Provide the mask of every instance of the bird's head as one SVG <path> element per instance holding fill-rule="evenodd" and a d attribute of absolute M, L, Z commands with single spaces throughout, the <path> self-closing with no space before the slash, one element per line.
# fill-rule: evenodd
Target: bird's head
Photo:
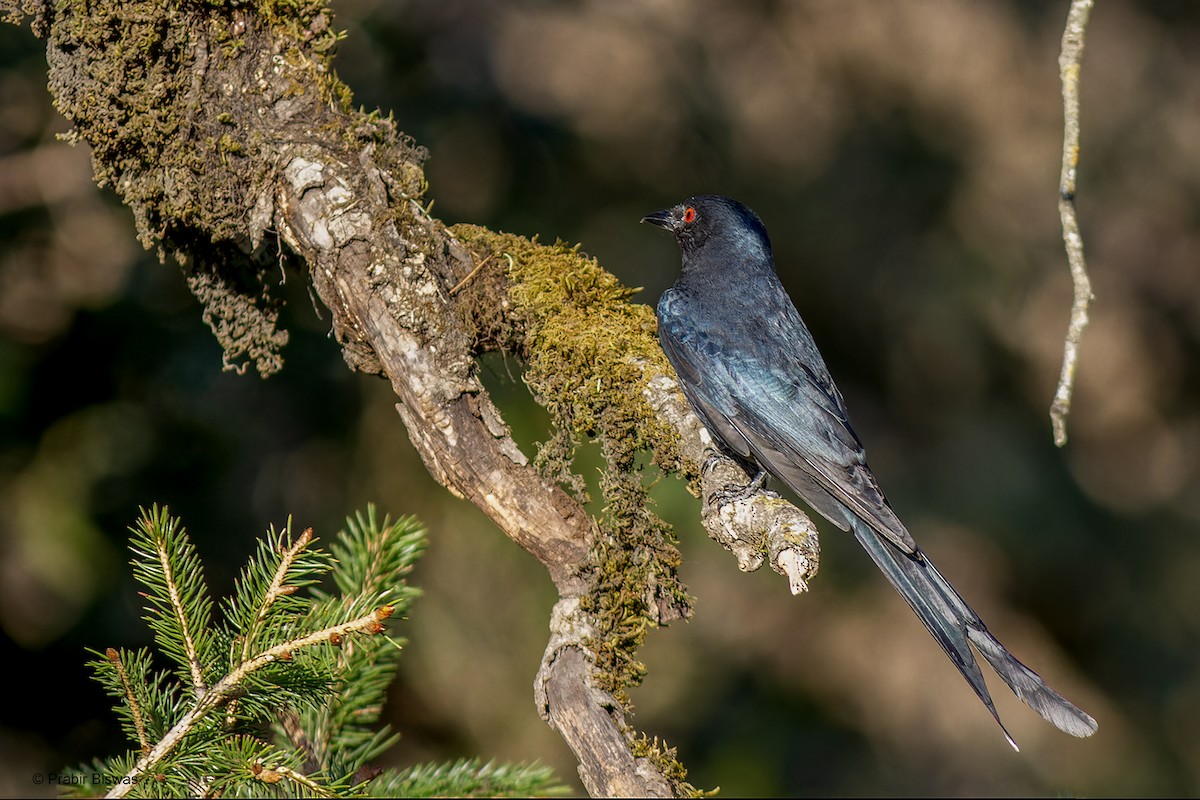
<path fill-rule="evenodd" d="M 757 215 L 745 205 L 729 197 L 713 195 L 696 195 L 670 208 L 647 214 L 641 221 L 661 227 L 674 233 L 687 263 L 688 257 L 710 247 L 721 249 L 733 248 L 744 255 L 771 260 L 771 248 L 765 227 Z"/>

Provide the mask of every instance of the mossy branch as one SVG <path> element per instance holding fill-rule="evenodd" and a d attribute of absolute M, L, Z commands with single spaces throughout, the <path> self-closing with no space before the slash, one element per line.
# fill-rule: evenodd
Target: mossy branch
<path fill-rule="evenodd" d="M 51 92 L 77 138 L 92 147 L 97 182 L 113 187 L 132 210 L 143 243 L 178 259 L 234 369 L 253 363 L 264 376 L 280 368 L 286 332 L 278 330 L 278 265 L 306 267 L 350 367 L 388 378 L 399 400 L 397 408 L 414 446 L 435 478 L 455 494 L 471 500 L 546 567 L 561 595 L 537 686 L 539 708 L 577 753 L 589 793 L 652 795 L 691 792 L 674 758 L 635 755 L 633 732 L 625 725 L 625 690 L 641 678 L 635 650 L 650 628 L 689 614 L 687 593 L 675 574 L 680 558 L 666 525 L 654 514 L 636 454 L 650 453 L 654 467 L 681 474 L 704 499 L 748 478 L 734 463 L 719 456 L 688 409 L 656 342 L 650 309 L 628 302 L 631 292 L 578 250 L 466 227 L 448 230 L 423 207 L 423 154 L 389 119 L 353 108 L 350 91 L 334 77 L 329 57 L 338 36 L 322 0 L 238 3 L 143 0 L 98 0 L 85 4 L 27 0 L 6 19 L 31 18 L 34 33 L 47 39 Z M 799 592 L 817 567 L 816 535 L 803 513 L 775 498 L 761 495 L 722 506 L 704 503 L 704 527 L 750 570 L 767 562 Z M 503 349 L 526 359 L 528 383 L 555 419 L 557 433 L 534 464 L 527 463 L 475 373 L 475 358 L 487 349 Z M 576 440 L 599 439 L 607 464 L 602 486 L 607 510 L 596 520 L 587 514 L 569 464 Z"/>

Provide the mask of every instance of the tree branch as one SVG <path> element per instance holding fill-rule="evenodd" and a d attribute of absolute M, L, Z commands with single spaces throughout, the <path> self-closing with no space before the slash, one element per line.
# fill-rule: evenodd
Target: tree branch
<path fill-rule="evenodd" d="M 1079 344 L 1088 321 L 1088 308 L 1093 295 L 1084 257 L 1083 244 L 1076 217 L 1075 196 L 1080 147 L 1079 80 L 1086 28 L 1094 0 L 1072 0 L 1063 36 L 1059 61 L 1064 107 L 1064 136 L 1059 203 L 1064 242 L 1073 284 L 1073 299 L 1060 376 L 1050 411 L 1055 444 L 1061 448 L 1067 441 L 1066 421 L 1069 413 L 1077 364 Z"/>
<path fill-rule="evenodd" d="M 133 210 L 142 242 L 179 259 L 232 366 L 253 362 L 264 376 L 280 366 L 285 333 L 275 329 L 279 300 L 271 293 L 285 244 L 289 261 L 306 266 L 317 293 L 332 312 L 334 333 L 351 368 L 387 377 L 400 402 L 396 407 L 415 448 L 434 477 L 456 495 L 468 499 L 546 567 L 560 594 L 535 692 L 539 710 L 576 753 L 585 787 L 596 795 L 660 796 L 691 791 L 669 753 L 636 754 L 624 714 L 624 689 L 640 678 L 635 667 L 613 669 L 612 662 L 629 663 L 647 628 L 690 614 L 667 529 L 651 512 L 633 456 L 649 449 L 659 465 L 689 477 L 705 499 L 749 478 L 734 462 L 720 456 L 688 407 L 655 340 L 650 310 L 625 302 L 630 292 L 576 250 L 478 230 L 448 230 L 421 207 L 423 154 L 386 120 L 354 110 L 349 92 L 328 69 L 335 35 L 327 11 L 314 3 L 286 18 L 263 7 L 183 4 L 169 8 L 155 0 L 94 0 L 86 5 L 25 1 L 21 8 L 0 9 L 10 22 L 31 15 L 35 34 L 48 38 L 49 84 L 59 110 L 74 124 L 74 137 L 91 145 L 96 181 L 113 186 Z M 816 571 L 819 553 L 813 526 L 800 511 L 766 492 L 719 508 L 706 499 L 701 513 L 705 528 L 749 570 L 768 562 L 798 593 Z M 475 356 L 488 348 L 503 348 L 529 360 L 528 380 L 542 403 L 556 409 L 557 445 L 542 450 L 540 467 L 528 462 L 475 374 Z M 609 508 L 600 520 L 590 517 L 568 487 L 571 441 L 582 434 L 600 438 L 610 465 L 602 482 Z"/>

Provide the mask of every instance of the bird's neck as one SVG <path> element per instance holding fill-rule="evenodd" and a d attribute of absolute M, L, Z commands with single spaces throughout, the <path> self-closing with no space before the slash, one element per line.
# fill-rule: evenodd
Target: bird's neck
<path fill-rule="evenodd" d="M 705 246 L 684 255 L 679 286 L 705 289 L 726 287 L 720 295 L 741 284 L 778 281 L 770 251 L 755 242 L 723 242 L 710 240 Z"/>

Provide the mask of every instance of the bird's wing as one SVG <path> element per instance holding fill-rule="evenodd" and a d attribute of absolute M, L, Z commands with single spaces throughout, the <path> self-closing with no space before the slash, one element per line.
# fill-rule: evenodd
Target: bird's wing
<path fill-rule="evenodd" d="M 743 385 L 726 420 L 746 441 L 760 463 L 826 516 L 830 513 L 811 501 L 815 490 L 832 497 L 907 554 L 915 554 L 918 548 L 904 525 L 895 514 L 866 462 L 864 450 L 853 430 L 839 392 L 833 384 L 821 381 L 816 371 L 794 358 L 776 364 L 744 363 L 738 368 Z M 843 512 L 832 517 L 835 522 L 845 516 Z"/>
<path fill-rule="evenodd" d="M 676 372 L 685 395 L 705 426 L 714 437 L 729 450 L 741 458 L 751 461 L 755 459 L 746 440 L 727 420 L 726 413 L 731 401 L 710 372 L 716 359 L 711 349 L 713 344 L 704 333 L 681 323 L 681 318 L 669 312 L 670 307 L 668 295 L 664 295 L 660 308 L 659 335 L 663 349 Z M 669 311 L 665 314 L 661 313 L 664 307 Z"/>
<path fill-rule="evenodd" d="M 792 489 L 816 510 L 842 529 L 848 529 L 846 507 L 907 554 L 917 553 L 916 543 L 892 510 L 865 460 L 862 444 L 851 427 L 845 405 L 807 331 L 793 307 L 768 318 L 785 328 L 751 340 L 730 335 L 730 331 L 697 323 L 697 316 L 677 306 L 684 302 L 669 292 L 660 301 L 660 339 L 689 399 L 710 431 L 736 454 L 752 458 Z"/>

